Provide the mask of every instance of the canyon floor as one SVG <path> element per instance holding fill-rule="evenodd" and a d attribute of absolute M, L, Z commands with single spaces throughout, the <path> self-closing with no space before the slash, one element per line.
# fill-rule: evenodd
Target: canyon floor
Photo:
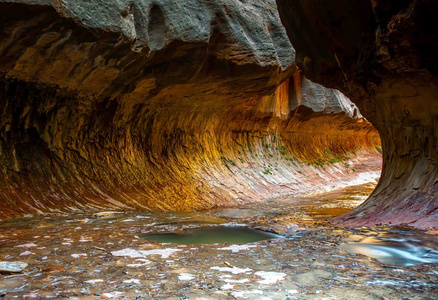
<path fill-rule="evenodd" d="M 305 198 L 284 198 L 246 206 L 188 213 L 121 212 L 117 211 L 97 212 L 55 213 L 25 216 L 19 219 L 0 222 L 0 261 L 23 261 L 29 265 L 20 273 L 0 273 L 0 296 L 7 299 L 104 299 L 108 298 L 121 299 L 438 299 L 438 273 L 436 269 L 438 237 L 434 231 L 422 232 L 400 227 L 377 226 L 356 228 L 342 228 L 333 226 L 328 219 L 352 209 L 364 200 L 377 183 L 371 182 Z M 164 243 L 148 240 L 150 234 L 175 233 L 165 237 L 178 237 L 177 233 L 200 229 L 220 228 L 255 229 L 271 237 L 266 240 L 243 244 L 235 240 L 231 243 L 193 244 Z"/>

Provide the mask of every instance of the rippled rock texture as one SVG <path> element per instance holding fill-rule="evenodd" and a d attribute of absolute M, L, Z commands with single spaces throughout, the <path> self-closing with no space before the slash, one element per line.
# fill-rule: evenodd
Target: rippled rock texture
<path fill-rule="evenodd" d="M 348 225 L 360 225 L 376 223 L 407 223 L 419 228 L 438 227 L 438 67 L 436 55 L 438 48 L 437 16 L 438 2 L 429 0 L 409 1 L 376 0 L 370 1 L 330 1 L 298 0 L 294 1 L 278 0 L 281 17 L 297 53 L 297 63 L 309 78 L 326 86 L 339 89 L 357 104 L 361 112 L 378 130 L 382 139 L 384 163 L 382 177 L 377 188 L 369 199 L 356 210 L 338 219 L 340 223 Z"/>
<path fill-rule="evenodd" d="M 0 194 L 0 218 L 49 209 L 63 209 L 115 207 L 123 209 L 190 210 L 255 201 L 290 194 L 306 193 L 326 186 L 335 180 L 351 177 L 353 171 L 341 163 L 356 153 L 377 154 L 374 146 L 380 144 L 377 132 L 361 116 L 345 96 L 335 90 L 328 90 L 305 79 L 294 63 L 294 51 L 281 24 L 274 1 L 199 1 L 88 1 L 2 0 L 0 4 Z"/>

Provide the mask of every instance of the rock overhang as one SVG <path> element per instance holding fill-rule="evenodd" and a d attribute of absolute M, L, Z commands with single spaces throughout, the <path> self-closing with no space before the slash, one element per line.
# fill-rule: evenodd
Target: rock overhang
<path fill-rule="evenodd" d="M 334 160 L 332 156 L 345 157 L 358 150 L 373 153 L 375 144 L 380 144 L 376 131 L 367 123 L 360 123 L 352 105 L 339 93 L 314 84 L 302 77 L 294 63 L 294 51 L 281 24 L 273 1 L 187 1 L 183 3 L 164 1 L 108 1 L 103 6 L 96 0 L 83 5 L 76 1 L 4 1 L 0 4 L 8 14 L 2 21 L 5 34 L 1 40 L 0 68 L 2 73 L 1 104 L 2 205 L 5 216 L 54 209 L 115 207 L 124 209 L 189 210 L 254 201 L 324 185 L 324 179 L 315 183 L 294 171 L 291 160 L 317 162 Z M 315 166 L 303 165 L 299 167 L 314 173 Z M 280 165 L 281 172 L 274 169 L 274 161 Z"/>

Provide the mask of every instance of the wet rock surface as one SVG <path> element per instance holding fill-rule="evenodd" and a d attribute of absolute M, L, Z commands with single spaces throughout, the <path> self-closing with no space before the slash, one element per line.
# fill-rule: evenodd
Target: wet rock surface
<path fill-rule="evenodd" d="M 286 198 L 233 209 L 220 209 L 189 213 L 159 213 L 137 212 L 133 213 L 114 211 L 90 213 L 55 213 L 38 216 L 27 216 L 20 219 L 0 223 L 0 260 L 19 260 L 29 264 L 28 268 L 18 275 L 0 274 L 0 294 L 8 299 L 36 298 L 45 299 L 67 297 L 71 299 L 205 299 L 412 299 L 435 299 L 438 293 L 436 264 L 426 262 L 418 265 L 400 266 L 380 262 L 370 257 L 345 251 L 339 248 L 343 242 L 383 237 L 390 235 L 411 243 L 414 238 L 421 247 L 436 250 L 438 243 L 436 235 L 404 228 L 377 226 L 354 228 L 340 228 L 330 225 L 328 219 L 337 213 L 331 210 L 334 205 L 350 210 L 364 200 L 374 187 L 374 183 L 349 187 L 342 190 L 309 198 L 296 199 Z M 208 220 L 212 218 L 226 220 L 228 224 L 238 224 L 278 233 L 280 238 L 244 244 L 184 244 L 152 242 L 140 238 L 143 234 L 174 232 L 189 228 L 200 228 L 206 224 L 176 223 L 182 220 Z M 317 203 L 319 214 L 313 206 Z M 214 223 L 207 226 L 220 226 Z"/>
<path fill-rule="evenodd" d="M 27 266 L 29 264 L 27 264 L 23 262 L 17 262 L 11 261 L 13 262 L 7 261 L 0 261 L 0 272 L 6 273 L 11 272 L 9 273 L 14 273 L 23 271 Z"/>

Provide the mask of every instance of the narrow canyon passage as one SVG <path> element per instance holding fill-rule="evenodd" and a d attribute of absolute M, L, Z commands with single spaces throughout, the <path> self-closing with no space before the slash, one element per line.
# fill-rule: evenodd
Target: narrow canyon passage
<path fill-rule="evenodd" d="M 343 14 L 350 4 L 339 4 L 342 20 L 326 21 L 325 7 L 294 0 L 292 6 L 282 1 L 264 0 L 189 0 L 90 1 L 0 0 L 0 298 L 138 299 L 348 299 L 436 299 L 438 274 L 434 269 L 438 261 L 436 209 L 437 166 L 435 89 L 433 71 L 420 69 L 418 78 L 405 77 L 404 52 L 395 47 L 402 76 L 381 75 L 381 61 L 370 60 L 373 76 L 359 68 L 357 73 L 344 67 L 358 57 L 366 61 L 355 48 L 371 42 L 360 35 L 383 37 L 371 21 L 374 13 L 387 21 L 393 11 L 378 1 L 357 5 L 368 13 L 354 21 Z M 323 36 L 339 24 L 353 30 L 352 36 Z M 421 24 L 412 35 L 435 43 L 433 32 L 421 32 Z M 400 16 L 400 23 L 422 10 L 414 5 Z M 431 56 L 420 51 L 411 57 Z M 384 68 L 394 67 L 389 57 Z"/>
<path fill-rule="evenodd" d="M 338 91 L 327 89 L 306 79 L 294 63 L 294 51 L 287 38 L 276 11 L 266 7 L 247 6 L 251 17 L 242 21 L 239 4 L 230 1 L 231 12 L 213 3 L 208 7 L 210 20 L 185 21 L 181 28 L 163 35 L 167 40 L 157 42 L 155 35 L 155 26 L 165 26 L 156 30 L 169 30 L 171 22 L 180 22 L 181 16 L 168 10 L 164 24 L 159 23 L 163 7 L 132 7 L 129 17 L 100 15 L 95 19 L 87 19 L 80 7 L 70 6 L 60 8 L 41 5 L 1 4 L 5 15 L 0 26 L 5 28 L 1 43 L 1 139 L 0 218 L 7 218 L 30 213 L 84 209 L 144 209 L 154 211 L 188 211 L 255 202 L 287 195 L 301 195 L 341 187 L 360 177 L 359 173 L 380 171 L 381 143 L 377 132 L 360 114 L 354 104 Z M 179 30 L 188 30 L 196 25 L 212 33 L 203 37 L 199 31 L 181 37 Z M 143 18 L 150 18 L 146 37 L 136 26 Z M 353 161 L 363 159 L 373 163 L 359 170 L 352 167 Z M 68 18 L 64 14 L 83 16 L 83 20 Z M 113 6 L 111 12 L 115 14 L 119 7 Z"/>

